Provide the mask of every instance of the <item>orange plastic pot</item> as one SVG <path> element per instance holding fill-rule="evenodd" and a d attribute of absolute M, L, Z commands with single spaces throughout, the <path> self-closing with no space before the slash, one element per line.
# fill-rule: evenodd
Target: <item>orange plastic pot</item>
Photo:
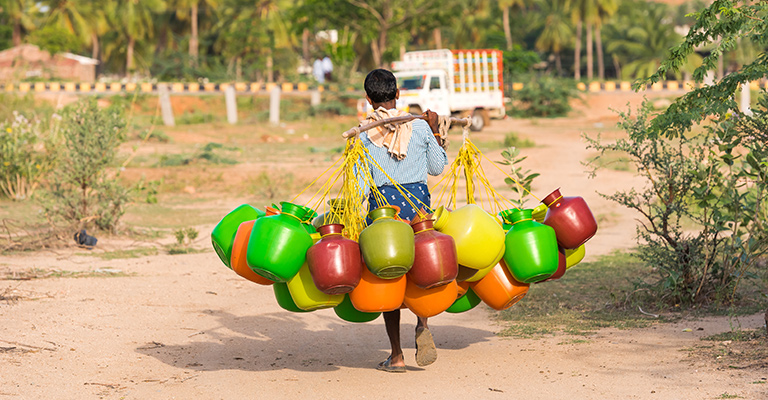
<path fill-rule="evenodd" d="M 407 280 L 404 303 L 415 314 L 420 317 L 427 318 L 440 314 L 451 306 L 456 301 L 458 293 L 458 288 L 455 280 L 445 285 L 429 289 L 422 289 L 415 283 Z"/>
<path fill-rule="evenodd" d="M 464 295 L 470 287 L 470 282 L 458 282 L 457 280 L 457 290 L 458 288 L 457 298 L 458 298 Z"/>
<path fill-rule="evenodd" d="M 392 311 L 400 308 L 404 301 L 406 286 L 406 275 L 391 279 L 383 279 L 378 277 L 368 270 L 368 268 L 363 268 L 362 271 L 361 279 L 356 288 L 349 293 L 349 297 L 356 309 L 363 312 L 379 312 Z"/>
<path fill-rule="evenodd" d="M 484 303 L 496 310 L 503 310 L 509 308 L 523 298 L 527 293 L 529 288 L 529 284 L 519 282 L 514 279 L 506 266 L 501 263 L 494 268 L 481 280 L 471 284 L 471 288 Z"/>
<path fill-rule="evenodd" d="M 240 276 L 250 281 L 263 285 L 272 285 L 274 282 L 255 273 L 248 266 L 246 261 L 248 244 L 250 236 L 255 220 L 241 223 L 237 230 L 232 248 L 231 263 L 232 269 Z"/>

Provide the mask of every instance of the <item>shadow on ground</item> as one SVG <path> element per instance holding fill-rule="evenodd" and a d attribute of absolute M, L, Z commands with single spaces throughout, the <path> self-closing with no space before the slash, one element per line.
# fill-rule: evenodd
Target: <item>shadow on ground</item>
<path fill-rule="evenodd" d="M 381 318 L 373 323 L 354 324 L 342 321 L 334 315 L 316 313 L 308 314 L 294 314 L 283 312 L 241 317 L 219 310 L 206 310 L 202 312 L 214 316 L 219 325 L 193 337 L 192 343 L 181 345 L 167 345 L 157 342 L 147 344 L 136 348 L 137 352 L 157 359 L 169 365 L 199 371 L 230 370 L 265 371 L 286 369 L 300 371 L 317 372 L 337 370 L 341 367 L 370 369 L 388 356 L 390 348 Z M 474 343 L 488 341 L 494 334 L 486 330 L 455 326 L 435 326 L 430 324 L 438 349 L 463 349 Z M 408 362 L 413 358 L 415 320 L 410 324 L 406 313 L 401 324 L 402 345 Z"/>

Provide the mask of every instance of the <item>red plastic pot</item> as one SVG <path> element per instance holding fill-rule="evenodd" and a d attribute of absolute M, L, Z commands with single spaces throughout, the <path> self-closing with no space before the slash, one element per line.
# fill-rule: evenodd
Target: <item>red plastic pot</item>
<path fill-rule="evenodd" d="M 452 237 L 434 230 L 432 220 L 422 220 L 410 224 L 414 232 L 415 256 L 413 265 L 407 274 L 409 281 L 423 289 L 429 289 L 447 284 L 455 280 L 458 272 L 458 264 L 455 243 Z"/>
<path fill-rule="evenodd" d="M 307 250 L 307 261 L 315 286 L 324 293 L 332 295 L 349 293 L 357 286 L 361 278 L 363 265 L 359 245 L 355 241 L 342 237 L 343 224 L 328 224 L 319 227 L 319 233 L 323 236 L 320 240 Z"/>
<path fill-rule="evenodd" d="M 592 237 L 597 232 L 597 223 L 591 211 L 583 198 L 578 196 L 572 197 L 563 197 L 558 188 L 543 199 L 542 203 L 548 207 L 543 223 L 552 227 L 555 231 L 558 244 L 567 249 L 576 249 Z"/>

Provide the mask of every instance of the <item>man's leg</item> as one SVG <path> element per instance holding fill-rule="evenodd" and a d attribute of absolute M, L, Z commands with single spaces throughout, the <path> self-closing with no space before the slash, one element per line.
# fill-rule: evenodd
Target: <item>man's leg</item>
<path fill-rule="evenodd" d="M 416 361 L 418 366 L 426 366 L 435 362 L 437 358 L 436 348 L 434 344 L 433 338 L 427 324 L 427 318 L 418 317 L 418 319 L 415 331 L 416 351 Z"/>
<path fill-rule="evenodd" d="M 393 311 L 383 313 L 386 330 L 391 345 L 390 366 L 405 366 L 400 340 L 400 310 L 398 309 Z"/>

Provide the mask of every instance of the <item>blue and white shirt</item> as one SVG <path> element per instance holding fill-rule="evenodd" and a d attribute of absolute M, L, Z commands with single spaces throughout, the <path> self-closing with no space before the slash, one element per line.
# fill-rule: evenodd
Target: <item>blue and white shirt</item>
<path fill-rule="evenodd" d="M 360 133 L 360 139 L 363 145 L 368 151 L 371 157 L 386 171 L 389 176 L 399 184 L 420 183 L 426 184 L 428 175 L 436 176 L 442 173 L 445 165 L 447 165 L 447 156 L 445 151 L 438 143 L 426 121 L 417 119 L 412 122 L 413 126 L 411 139 L 408 145 L 407 155 L 403 160 L 398 160 L 388 153 L 387 148 L 377 146 L 370 141 L 366 132 Z M 369 160 L 369 165 L 372 176 L 377 187 L 393 184 L 375 164 Z"/>

